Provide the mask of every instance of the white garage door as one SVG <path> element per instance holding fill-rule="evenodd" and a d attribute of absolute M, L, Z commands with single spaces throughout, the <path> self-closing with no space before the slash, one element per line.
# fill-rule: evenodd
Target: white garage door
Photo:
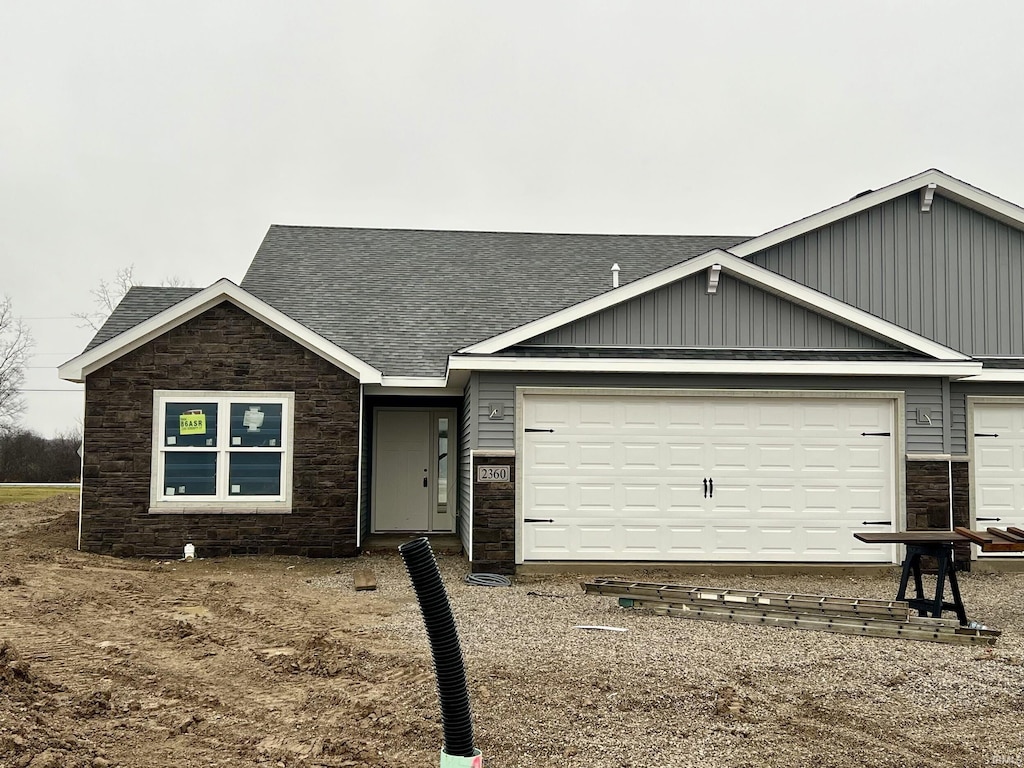
<path fill-rule="evenodd" d="M 523 560 L 676 560 L 836 562 L 893 562 L 896 550 L 890 545 L 867 546 L 852 538 L 856 530 L 895 530 L 895 525 L 864 527 L 863 521 L 894 521 L 895 499 L 894 401 L 888 399 L 781 397 L 724 397 L 681 395 L 614 395 L 525 393 L 522 445 L 523 505 L 521 535 Z"/>
<path fill-rule="evenodd" d="M 1015 526 L 1024 528 L 1024 403 L 979 403 L 973 405 L 973 420 L 974 510 L 977 528 Z M 1001 555 L 979 552 L 980 557 L 1022 557 L 1018 554 Z"/>

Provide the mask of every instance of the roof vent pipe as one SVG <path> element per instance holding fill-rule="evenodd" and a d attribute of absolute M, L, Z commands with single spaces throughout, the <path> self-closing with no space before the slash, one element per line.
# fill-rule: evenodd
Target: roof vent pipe
<path fill-rule="evenodd" d="M 618 264 L 614 263 L 611 269 L 612 273 L 612 287 L 615 288 L 619 287 L 619 276 L 620 268 Z"/>

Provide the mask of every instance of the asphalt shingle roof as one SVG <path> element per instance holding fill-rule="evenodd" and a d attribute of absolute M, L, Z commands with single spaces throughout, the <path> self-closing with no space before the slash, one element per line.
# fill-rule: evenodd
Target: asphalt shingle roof
<path fill-rule="evenodd" d="M 130 289 L 87 346 L 86 351 L 133 327 L 201 290 L 196 288 L 135 286 Z"/>
<path fill-rule="evenodd" d="M 749 238 L 740 236 L 585 235 L 272 226 L 242 280 L 242 287 L 287 315 L 391 376 L 443 376 L 449 353 L 610 290 L 612 266 L 619 263 L 621 286 L 716 248 L 728 248 Z"/>

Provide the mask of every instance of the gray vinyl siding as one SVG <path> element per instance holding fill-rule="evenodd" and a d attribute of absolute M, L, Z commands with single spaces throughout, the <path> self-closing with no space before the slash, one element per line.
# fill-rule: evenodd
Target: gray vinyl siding
<path fill-rule="evenodd" d="M 967 416 L 967 396 L 1008 396 L 1024 398 L 1024 384 L 958 384 L 954 382 L 950 384 L 951 436 L 951 452 L 955 455 L 967 455 L 968 451 Z"/>
<path fill-rule="evenodd" d="M 472 469 L 471 452 L 476 446 L 476 436 L 475 425 L 480 423 L 476 405 L 477 397 L 475 384 L 476 374 L 472 374 L 464 392 L 465 399 L 460 429 L 459 482 L 459 505 L 458 532 L 461 538 L 465 552 L 471 552 L 470 536 L 472 523 L 471 493 L 472 485 Z"/>
<path fill-rule="evenodd" d="M 974 356 L 1024 356 L 1024 233 L 937 194 L 930 213 L 921 213 L 918 193 L 912 193 L 748 257 L 752 262 L 828 294 L 949 347 Z"/>
<path fill-rule="evenodd" d="M 515 387 L 520 386 L 624 387 L 767 390 L 820 390 L 905 391 L 907 431 L 906 448 L 908 453 L 943 453 L 943 424 L 942 383 L 940 379 L 866 379 L 859 377 L 842 377 L 809 379 L 802 377 L 762 377 L 690 376 L 617 374 L 593 375 L 480 373 L 479 386 L 484 401 L 505 403 L 506 415 L 503 420 L 481 424 L 478 433 L 479 448 L 512 449 L 515 443 Z M 917 409 L 923 409 L 931 419 L 931 425 L 917 423 Z"/>
<path fill-rule="evenodd" d="M 707 275 L 702 272 L 645 294 L 532 339 L 526 344 L 565 346 L 694 347 L 816 349 L 893 349 L 890 345 L 728 275 L 722 275 L 716 294 L 707 294 Z"/>

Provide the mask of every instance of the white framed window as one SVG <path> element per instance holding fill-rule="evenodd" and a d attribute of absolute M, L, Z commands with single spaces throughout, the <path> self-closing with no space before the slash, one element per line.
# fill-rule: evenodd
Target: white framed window
<path fill-rule="evenodd" d="M 294 394 L 289 392 L 229 392 L 156 390 L 154 394 L 153 456 L 150 512 L 194 511 L 211 512 L 289 512 L 291 504 L 292 447 Z"/>

